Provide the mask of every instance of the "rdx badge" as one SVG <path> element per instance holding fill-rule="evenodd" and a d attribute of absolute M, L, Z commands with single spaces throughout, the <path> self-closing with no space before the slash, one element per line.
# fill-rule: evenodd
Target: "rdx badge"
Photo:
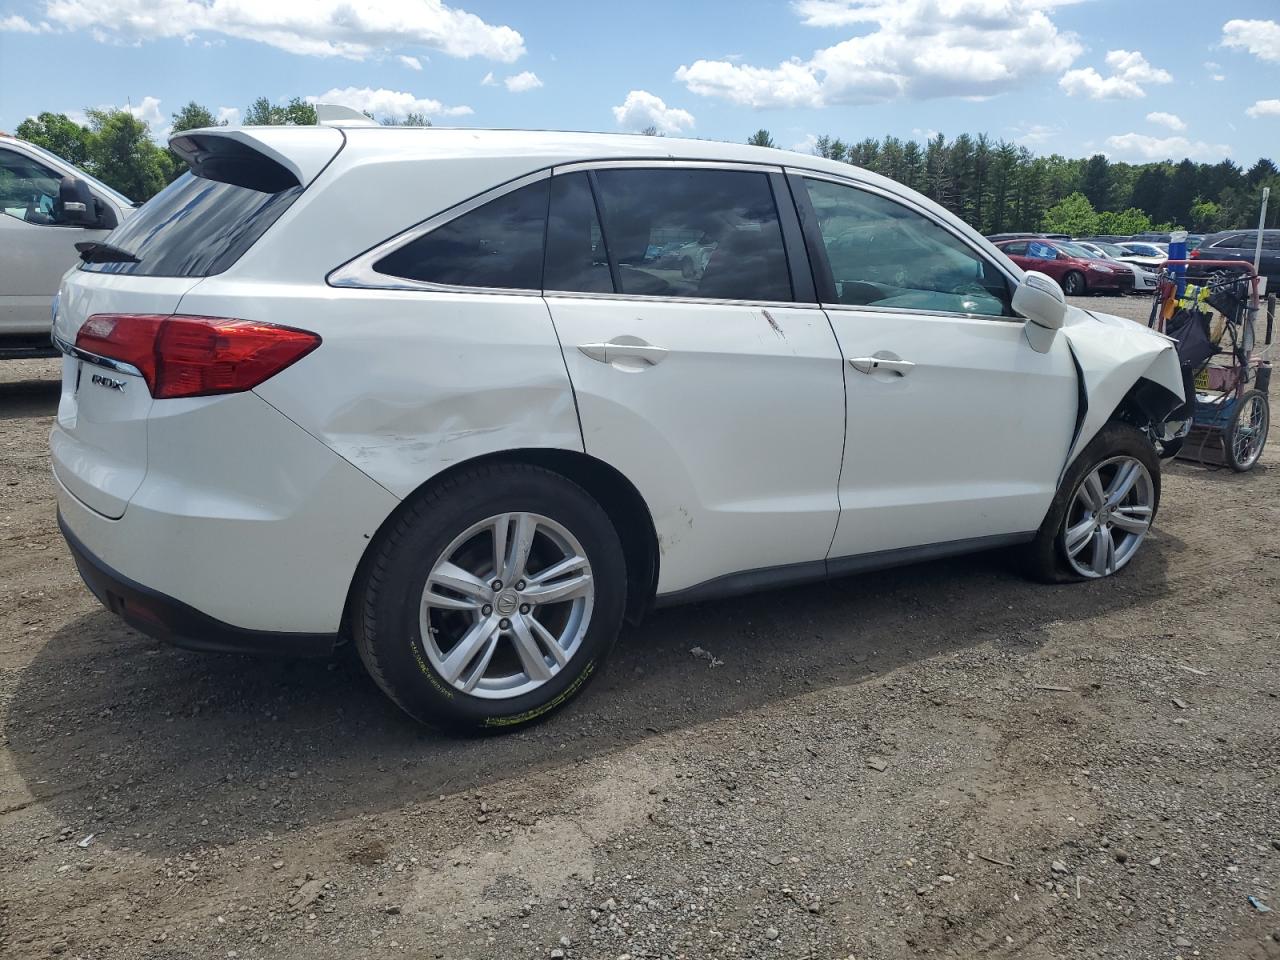
<path fill-rule="evenodd" d="M 101 385 L 113 390 L 119 391 L 123 391 L 126 385 L 125 381 L 116 379 L 95 373 L 91 377 L 92 383 Z"/>

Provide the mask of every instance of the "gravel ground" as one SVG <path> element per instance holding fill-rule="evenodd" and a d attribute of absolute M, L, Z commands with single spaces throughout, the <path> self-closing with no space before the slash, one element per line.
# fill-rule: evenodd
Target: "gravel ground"
<path fill-rule="evenodd" d="M 625 635 L 609 667 L 580 699 L 543 726 L 505 737 L 455 741 L 415 727 L 384 700 L 348 653 L 327 662 L 282 662 L 184 653 L 145 639 L 103 612 L 81 586 L 55 525 L 45 440 L 58 395 L 54 362 L 28 361 L 0 367 L 0 957 L 479 958 L 877 958 L 939 957 L 1280 958 L 1280 697 L 1276 457 L 1244 476 L 1180 462 L 1168 467 L 1158 530 L 1128 572 L 1104 583 L 1052 589 L 1027 583 L 1000 553 L 658 613 Z M 1089 299 L 1087 307 L 1143 315 L 1146 301 Z M 724 662 L 719 666 L 689 654 L 697 645 Z"/>

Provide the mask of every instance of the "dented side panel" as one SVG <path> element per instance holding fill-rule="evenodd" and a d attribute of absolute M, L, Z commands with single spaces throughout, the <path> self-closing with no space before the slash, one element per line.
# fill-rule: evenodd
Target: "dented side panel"
<path fill-rule="evenodd" d="M 583 450 L 571 388 L 547 307 L 540 296 L 332 289 L 307 285 L 242 284 L 216 276 L 200 284 L 182 302 L 182 311 L 261 319 L 314 331 L 323 338 L 322 346 L 254 391 L 394 495 L 402 499 L 449 466 L 486 454 L 521 448 Z"/>
<path fill-rule="evenodd" d="M 1078 434 L 1066 460 L 1069 464 L 1106 423 L 1129 391 L 1144 376 L 1182 398 L 1183 390 L 1180 368 L 1172 340 L 1131 321 L 1104 314 L 1094 314 L 1072 307 L 1061 333 L 1067 340 L 1083 377 L 1088 406 Z"/>
<path fill-rule="evenodd" d="M 837 487 L 843 445 L 845 408 L 842 357 L 825 314 L 817 308 L 552 296 L 548 299 L 576 393 L 586 453 L 612 465 L 634 484 L 649 507 L 660 545 L 659 594 L 674 592 L 730 573 L 824 559 L 835 528 L 838 510 Z M 662 348 L 649 359 L 609 352 L 611 343 Z"/>

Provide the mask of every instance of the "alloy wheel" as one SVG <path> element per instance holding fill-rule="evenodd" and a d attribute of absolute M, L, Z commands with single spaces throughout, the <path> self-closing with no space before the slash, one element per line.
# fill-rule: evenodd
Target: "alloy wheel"
<path fill-rule="evenodd" d="M 1118 571 L 1130 561 L 1149 530 L 1155 508 L 1155 487 L 1147 467 L 1138 459 L 1128 456 L 1119 456 L 1104 461 L 1093 468 L 1077 487 L 1064 521 L 1062 539 L 1068 561 L 1077 574 L 1090 578 L 1104 577 Z"/>
<path fill-rule="evenodd" d="M 550 518 L 532 513 L 504 513 L 477 523 L 458 536 L 435 561 L 422 592 L 420 612 L 421 637 L 425 655 L 443 680 L 459 691 L 481 698 L 506 699 L 524 695 L 544 685 L 559 673 L 579 649 L 590 623 L 595 590 L 590 563 L 582 546 L 569 530 Z"/>

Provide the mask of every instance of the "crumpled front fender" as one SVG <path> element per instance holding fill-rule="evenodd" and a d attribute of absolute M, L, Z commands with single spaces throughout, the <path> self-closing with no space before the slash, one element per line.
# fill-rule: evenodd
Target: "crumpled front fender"
<path fill-rule="evenodd" d="M 1067 462 L 1071 462 L 1109 419 L 1135 384 L 1143 377 L 1168 390 L 1179 398 L 1184 399 L 1182 373 L 1172 339 L 1131 321 L 1105 314 L 1097 314 L 1071 307 L 1061 332 L 1067 340 L 1083 380 L 1083 393 L 1087 406 Z"/>

